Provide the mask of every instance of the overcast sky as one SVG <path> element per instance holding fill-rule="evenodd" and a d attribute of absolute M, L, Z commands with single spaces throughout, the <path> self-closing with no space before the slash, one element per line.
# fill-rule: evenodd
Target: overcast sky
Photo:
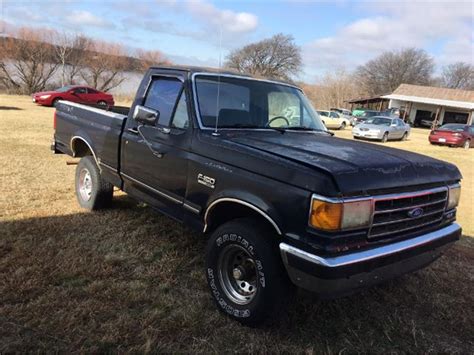
<path fill-rule="evenodd" d="M 26 26 L 49 27 L 61 30 L 80 32 L 92 37 L 121 43 L 131 48 L 157 49 L 164 52 L 174 63 L 217 66 L 220 52 L 225 57 L 229 50 L 273 35 L 280 32 L 293 35 L 297 44 L 302 48 L 304 67 L 301 79 L 310 82 L 327 70 L 342 68 L 352 70 L 358 65 L 385 51 L 411 46 L 424 48 L 434 57 L 438 66 L 457 61 L 473 62 L 474 2 L 470 1 L 375 1 L 367 2 L 343 1 L 217 1 L 205 0 L 163 1 L 126 0 L 122 1 L 76 1 L 72 0 L 52 1 L 44 0 L 38 1 L 0 0 L 3 19 L 10 26 Z"/>

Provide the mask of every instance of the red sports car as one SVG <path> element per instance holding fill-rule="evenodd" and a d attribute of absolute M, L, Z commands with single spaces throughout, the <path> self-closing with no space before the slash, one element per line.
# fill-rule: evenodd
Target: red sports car
<path fill-rule="evenodd" d="M 48 91 L 35 93 L 31 96 L 34 102 L 40 105 L 51 106 L 55 106 L 59 100 L 65 100 L 85 104 L 97 104 L 105 107 L 114 105 L 114 100 L 112 95 L 86 86 L 65 86 L 53 91 Z"/>
<path fill-rule="evenodd" d="M 436 144 L 454 146 L 461 146 L 467 149 L 474 146 L 474 125 L 454 124 L 446 124 L 436 129 L 431 131 L 429 136 L 429 140 L 431 144 Z"/>

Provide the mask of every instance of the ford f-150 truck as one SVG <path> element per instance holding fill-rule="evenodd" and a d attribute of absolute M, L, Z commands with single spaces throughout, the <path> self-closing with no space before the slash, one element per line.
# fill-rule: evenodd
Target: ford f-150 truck
<path fill-rule="evenodd" d="M 90 210 L 105 208 L 111 203 L 114 186 L 159 211 L 203 233 L 208 238 L 205 271 L 211 294 L 220 310 L 244 324 L 256 324 L 282 312 L 296 285 L 326 297 L 340 296 L 426 266 L 439 257 L 444 249 L 460 238 L 461 228 L 455 221 L 460 192 L 461 174 L 454 165 L 407 151 L 334 137 L 323 125 L 320 118 L 300 89 L 289 83 L 259 79 L 226 71 L 187 67 L 152 67 L 145 75 L 130 109 L 118 107 L 107 110 L 64 101 L 57 103 L 53 151 L 81 158 L 77 165 L 75 187 L 79 205 Z"/>

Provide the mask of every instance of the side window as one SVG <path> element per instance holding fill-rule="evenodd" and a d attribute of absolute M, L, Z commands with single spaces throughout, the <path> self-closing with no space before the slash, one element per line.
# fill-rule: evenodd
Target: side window
<path fill-rule="evenodd" d="M 176 109 L 171 125 L 171 127 L 176 128 L 187 129 L 189 125 L 189 119 L 186 101 L 186 96 L 184 91 L 183 90 L 177 106 Z"/>
<path fill-rule="evenodd" d="M 76 94 L 86 94 L 87 92 L 86 88 L 76 88 L 75 91 Z"/>
<path fill-rule="evenodd" d="M 331 112 L 330 115 L 331 118 L 339 118 L 339 115 L 337 113 L 333 112 Z"/>
<path fill-rule="evenodd" d="M 144 106 L 155 110 L 159 111 L 159 117 L 158 124 L 164 126 L 169 126 L 178 96 L 180 94 L 182 86 L 182 82 L 177 79 L 173 78 L 157 77 L 152 80 L 145 99 Z"/>
<path fill-rule="evenodd" d="M 88 94 L 97 94 L 98 92 L 96 90 L 89 88 L 87 90 Z"/>

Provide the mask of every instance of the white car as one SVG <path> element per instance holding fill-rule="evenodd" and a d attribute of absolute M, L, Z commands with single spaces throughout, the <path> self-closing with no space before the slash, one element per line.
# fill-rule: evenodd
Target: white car
<path fill-rule="evenodd" d="M 351 121 L 341 114 L 337 112 L 324 110 L 317 110 L 318 114 L 319 114 L 321 119 L 327 128 L 336 129 L 345 129 L 345 127 L 349 126 Z"/>

